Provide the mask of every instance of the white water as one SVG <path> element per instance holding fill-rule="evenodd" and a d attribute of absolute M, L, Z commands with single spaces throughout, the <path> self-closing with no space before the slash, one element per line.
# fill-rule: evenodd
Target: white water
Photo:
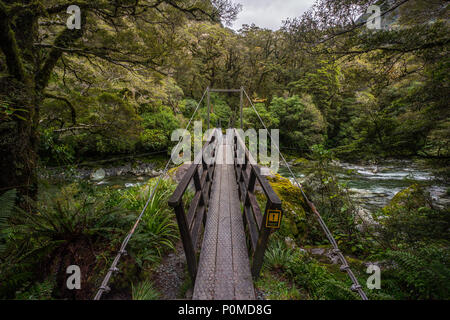
<path fill-rule="evenodd" d="M 338 170 L 338 176 L 341 182 L 346 182 L 349 188 L 353 193 L 354 199 L 364 207 L 371 209 L 383 208 L 397 193 L 415 183 L 422 185 L 429 191 L 435 205 L 442 207 L 450 205 L 450 198 L 447 194 L 447 190 L 450 186 L 450 184 L 438 181 L 431 171 L 424 168 L 419 167 L 410 161 L 387 161 L 378 165 L 368 165 L 366 166 L 347 163 L 341 163 L 337 164 Z M 293 171 L 302 181 L 305 176 L 301 169 L 294 167 Z M 280 168 L 280 174 L 289 178 L 286 168 Z"/>

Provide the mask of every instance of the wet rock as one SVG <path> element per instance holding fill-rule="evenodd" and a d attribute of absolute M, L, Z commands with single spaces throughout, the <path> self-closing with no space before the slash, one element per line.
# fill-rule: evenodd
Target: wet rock
<path fill-rule="evenodd" d="M 340 262 L 340 261 L 339 257 L 335 254 L 334 254 L 332 250 L 327 250 L 325 254 L 326 257 L 330 260 L 332 264 L 339 264 Z"/>
<path fill-rule="evenodd" d="M 291 238 L 290 237 L 286 237 L 285 240 L 286 246 L 291 249 L 295 249 L 296 247 L 295 241 Z"/>
<path fill-rule="evenodd" d="M 95 171 L 90 175 L 91 180 L 96 181 L 100 181 L 104 179 L 106 175 L 106 173 L 104 169 L 99 169 Z"/>
<path fill-rule="evenodd" d="M 313 248 L 310 250 L 311 254 L 316 255 L 324 255 L 326 251 L 325 249 L 321 248 Z"/>
<path fill-rule="evenodd" d="M 355 219 L 357 224 L 356 228 L 361 232 L 366 232 L 367 228 L 374 225 L 378 225 L 378 222 L 374 220 L 374 219 L 370 211 L 361 207 L 357 209 L 357 214 Z"/>

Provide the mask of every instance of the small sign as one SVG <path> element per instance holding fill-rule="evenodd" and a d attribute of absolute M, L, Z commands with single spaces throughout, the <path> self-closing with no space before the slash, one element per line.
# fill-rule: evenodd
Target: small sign
<path fill-rule="evenodd" d="M 282 214 L 281 210 L 268 210 L 266 223 L 266 227 L 268 228 L 279 229 L 281 225 Z"/>

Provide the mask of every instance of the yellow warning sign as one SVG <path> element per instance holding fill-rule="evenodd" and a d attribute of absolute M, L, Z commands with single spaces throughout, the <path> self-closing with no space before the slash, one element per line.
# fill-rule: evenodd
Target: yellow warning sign
<path fill-rule="evenodd" d="M 281 210 L 269 210 L 267 214 L 266 227 L 268 228 L 279 229 L 281 225 L 282 214 Z"/>

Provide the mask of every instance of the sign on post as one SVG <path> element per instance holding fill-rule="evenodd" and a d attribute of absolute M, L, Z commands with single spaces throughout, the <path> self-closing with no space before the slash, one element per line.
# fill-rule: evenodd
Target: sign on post
<path fill-rule="evenodd" d="M 281 210 L 268 210 L 267 214 L 266 225 L 267 228 L 278 229 L 280 228 L 281 224 L 282 214 Z"/>

